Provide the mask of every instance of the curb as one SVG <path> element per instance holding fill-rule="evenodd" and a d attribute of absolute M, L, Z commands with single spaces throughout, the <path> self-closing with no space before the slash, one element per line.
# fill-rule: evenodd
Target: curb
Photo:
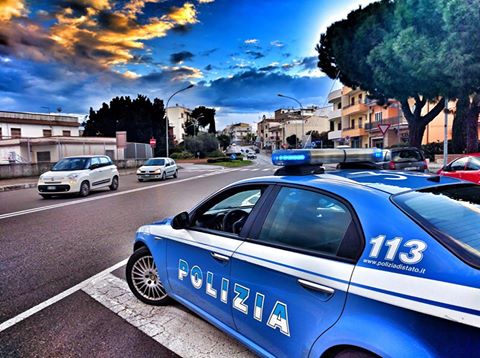
<path fill-rule="evenodd" d="M 0 186 L 0 192 L 11 191 L 15 190 L 28 189 L 35 188 L 37 185 L 37 181 L 36 181 L 32 183 L 14 184 Z M 119 175 L 122 176 L 134 174 L 136 173 L 136 169 L 134 170 L 119 172 Z"/>

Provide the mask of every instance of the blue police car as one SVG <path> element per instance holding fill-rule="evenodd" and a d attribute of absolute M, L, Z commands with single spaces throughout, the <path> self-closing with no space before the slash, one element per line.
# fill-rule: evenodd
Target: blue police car
<path fill-rule="evenodd" d="M 132 255 L 127 266 L 127 280 L 132 291 L 142 302 L 162 306 L 173 299 L 183 304 L 260 355 L 268 357 L 472 357 L 480 354 L 480 186 L 450 178 L 400 171 L 342 170 L 323 172 L 321 163 L 379 161 L 383 156 L 380 150 L 333 149 L 321 150 L 280 150 L 272 155 L 273 164 L 281 166 L 275 176 L 244 180 L 220 190 L 192 210 L 138 229 Z"/>

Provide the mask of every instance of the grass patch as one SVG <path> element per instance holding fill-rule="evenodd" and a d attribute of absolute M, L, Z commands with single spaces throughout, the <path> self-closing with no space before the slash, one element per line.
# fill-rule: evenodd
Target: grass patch
<path fill-rule="evenodd" d="M 241 160 L 237 160 L 233 161 L 229 161 L 213 163 L 206 163 L 209 165 L 214 165 L 226 167 L 230 168 L 241 167 L 247 166 L 252 164 L 252 161 L 248 160 L 244 160 L 240 161 Z"/>

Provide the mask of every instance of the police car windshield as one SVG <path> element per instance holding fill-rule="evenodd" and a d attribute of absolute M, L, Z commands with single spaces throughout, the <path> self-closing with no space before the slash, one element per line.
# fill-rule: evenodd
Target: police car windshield
<path fill-rule="evenodd" d="M 145 162 L 146 167 L 147 166 L 161 166 L 165 164 L 165 163 L 164 159 L 150 159 Z"/>
<path fill-rule="evenodd" d="M 462 184 L 437 187 L 404 193 L 393 197 L 393 201 L 419 222 L 428 231 L 458 256 L 471 265 L 480 268 L 480 186 L 469 184 Z"/>
<path fill-rule="evenodd" d="M 88 168 L 89 160 L 89 158 L 65 158 L 56 163 L 52 169 L 52 171 L 66 171 L 79 170 L 83 170 Z"/>

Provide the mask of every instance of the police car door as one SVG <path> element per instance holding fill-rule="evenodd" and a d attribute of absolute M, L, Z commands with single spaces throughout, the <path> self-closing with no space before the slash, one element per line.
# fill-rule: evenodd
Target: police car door
<path fill-rule="evenodd" d="M 232 290 L 230 280 L 231 257 L 233 253 L 244 240 L 243 229 L 248 227 L 253 220 L 255 208 L 268 187 L 267 185 L 242 185 L 222 191 L 202 204 L 191 213 L 191 224 L 187 230 L 178 231 L 178 236 L 172 240 L 167 240 L 167 267 L 168 279 L 173 295 L 184 303 L 192 305 L 228 326 L 233 326 L 231 303 L 231 294 Z"/>
<path fill-rule="evenodd" d="M 363 243 L 363 238 L 358 234 L 356 220 L 348 204 L 329 194 L 300 187 L 283 187 L 277 186 L 269 210 L 262 210 L 248 235 L 249 239 L 242 244 L 233 255 L 231 281 L 234 293 L 233 304 L 233 316 L 236 327 L 243 335 L 273 355 L 288 357 L 306 356 L 317 338 L 337 321 L 341 314 L 346 298 L 346 293 L 354 266 L 354 256 L 359 254 Z"/>

